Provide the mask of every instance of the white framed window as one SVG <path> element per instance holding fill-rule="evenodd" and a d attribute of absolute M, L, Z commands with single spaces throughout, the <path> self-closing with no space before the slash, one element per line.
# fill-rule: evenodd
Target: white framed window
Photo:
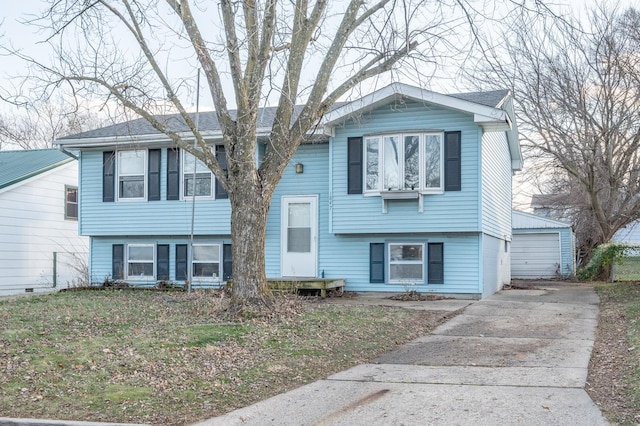
<path fill-rule="evenodd" d="M 200 160 L 188 152 L 183 149 L 182 162 L 182 169 L 183 173 L 182 180 L 183 184 L 182 189 L 183 198 L 192 198 L 194 191 L 193 179 L 195 170 L 195 198 L 213 198 L 214 194 L 214 187 L 213 174 L 209 168 Z"/>
<path fill-rule="evenodd" d="M 127 244 L 126 265 L 126 273 L 127 279 L 142 280 L 153 280 L 155 275 L 155 245 L 151 244 Z"/>
<path fill-rule="evenodd" d="M 69 186 L 65 185 L 65 220 L 78 220 L 78 188 L 74 186 Z"/>
<path fill-rule="evenodd" d="M 444 152 L 443 148 L 444 134 L 440 132 L 434 132 L 414 133 L 405 133 L 369 136 L 364 138 L 365 160 L 364 171 L 365 193 L 378 194 L 382 191 L 405 190 L 413 190 L 425 193 L 438 193 L 444 191 L 443 178 Z"/>
<path fill-rule="evenodd" d="M 424 283 L 424 243 L 388 243 L 388 259 L 389 283 L 396 283 L 400 284 L 411 283 Z"/>
<path fill-rule="evenodd" d="M 192 275 L 195 278 L 217 281 L 221 280 L 221 244 L 193 244 Z"/>
<path fill-rule="evenodd" d="M 117 172 L 118 196 L 118 200 L 144 200 L 146 197 L 146 166 L 147 150 L 127 150 L 117 152 L 117 164 L 116 168 Z"/>

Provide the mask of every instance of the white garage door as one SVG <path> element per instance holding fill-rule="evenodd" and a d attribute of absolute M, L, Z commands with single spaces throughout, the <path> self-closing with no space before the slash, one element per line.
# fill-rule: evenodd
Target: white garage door
<path fill-rule="evenodd" d="M 540 233 L 538 234 L 514 234 L 511 247 L 511 268 L 512 278 L 554 278 L 559 271 L 559 267 L 561 260 L 559 237 L 559 233 Z"/>

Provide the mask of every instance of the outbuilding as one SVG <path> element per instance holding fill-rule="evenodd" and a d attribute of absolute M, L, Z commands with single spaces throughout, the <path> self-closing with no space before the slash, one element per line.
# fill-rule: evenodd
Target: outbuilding
<path fill-rule="evenodd" d="M 512 278 L 527 279 L 543 279 L 572 276 L 575 272 L 575 238 L 571 225 L 566 223 L 515 210 L 513 210 L 512 215 L 511 273 Z"/>

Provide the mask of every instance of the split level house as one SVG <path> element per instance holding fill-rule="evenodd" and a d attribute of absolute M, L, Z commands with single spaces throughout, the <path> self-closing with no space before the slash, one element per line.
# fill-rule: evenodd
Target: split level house
<path fill-rule="evenodd" d="M 31 150 L 0 151 L 0 295 L 53 291 L 70 286 L 85 285 L 87 259 L 88 239 L 78 235 L 78 161 L 57 149 Z"/>
<path fill-rule="evenodd" d="M 521 168 L 521 154 L 511 96 L 505 91 L 444 95 L 398 82 L 356 100 L 336 106 L 310 134 L 287 167 L 271 202 L 266 239 L 266 270 L 268 278 L 343 278 L 349 291 L 402 292 L 412 290 L 479 298 L 493 293 L 510 281 L 511 203 L 512 173 Z M 56 141 L 62 148 L 78 152 L 80 160 L 80 233 L 90 238 L 90 275 L 95 283 L 119 278 L 135 285 L 153 285 L 162 280 L 182 285 L 191 271 L 193 286 L 218 287 L 231 277 L 233 263 L 243 259 L 231 259 L 230 206 L 227 194 L 208 169 L 143 120 L 139 119 L 67 137 Z M 221 132 L 214 113 L 200 113 L 200 129 L 223 165 L 226 161 Z M 270 148 L 269 133 L 275 108 L 262 108 L 259 113 L 257 164 Z M 177 115 L 159 117 L 177 131 L 188 135 L 186 126 Z M 193 245 L 189 242 L 193 226 Z"/>

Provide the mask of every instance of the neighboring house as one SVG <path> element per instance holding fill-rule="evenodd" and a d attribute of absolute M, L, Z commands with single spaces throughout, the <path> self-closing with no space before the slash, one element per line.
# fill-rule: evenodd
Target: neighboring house
<path fill-rule="evenodd" d="M 360 99 L 337 106 L 299 149 L 286 169 L 271 203 L 266 236 L 266 271 L 268 277 L 319 278 L 345 278 L 346 290 L 400 292 L 411 290 L 480 297 L 491 294 L 510 281 L 511 202 L 512 172 L 521 168 L 521 154 L 510 94 L 506 91 L 445 95 L 402 84 L 393 84 Z M 162 280 L 183 283 L 190 267 L 194 286 L 218 286 L 231 275 L 231 260 L 230 209 L 227 195 L 204 165 L 197 165 L 193 255 L 193 264 L 187 265 L 192 205 L 193 156 L 179 149 L 142 119 L 62 138 L 56 142 L 64 148 L 80 152 L 80 233 L 90 237 L 90 271 L 93 282 L 119 278 L 138 285 L 153 285 Z M 220 129 L 213 112 L 200 114 L 200 129 L 224 164 L 225 158 Z M 274 108 L 260 109 L 257 162 L 265 155 Z M 185 124 L 176 115 L 160 117 L 178 131 L 188 133 Z"/>
<path fill-rule="evenodd" d="M 78 162 L 59 150 L 51 149 L 42 150 L 0 151 L 0 295 L 16 294 L 30 292 L 52 291 L 81 283 L 83 265 L 87 265 L 87 238 L 78 236 Z"/>
<path fill-rule="evenodd" d="M 563 222 L 527 213 L 514 210 L 512 216 L 513 236 L 511 258 L 511 278 L 530 279 L 567 277 L 575 274 L 575 238 L 571 225 Z"/>
<path fill-rule="evenodd" d="M 617 231 L 611 241 L 618 243 L 631 245 L 640 246 L 640 219 L 630 223 L 624 227 Z"/>
<path fill-rule="evenodd" d="M 567 194 L 533 194 L 531 200 L 531 207 L 533 211 L 533 214 L 537 216 L 565 222 L 570 222 L 571 207 L 567 206 Z"/>

